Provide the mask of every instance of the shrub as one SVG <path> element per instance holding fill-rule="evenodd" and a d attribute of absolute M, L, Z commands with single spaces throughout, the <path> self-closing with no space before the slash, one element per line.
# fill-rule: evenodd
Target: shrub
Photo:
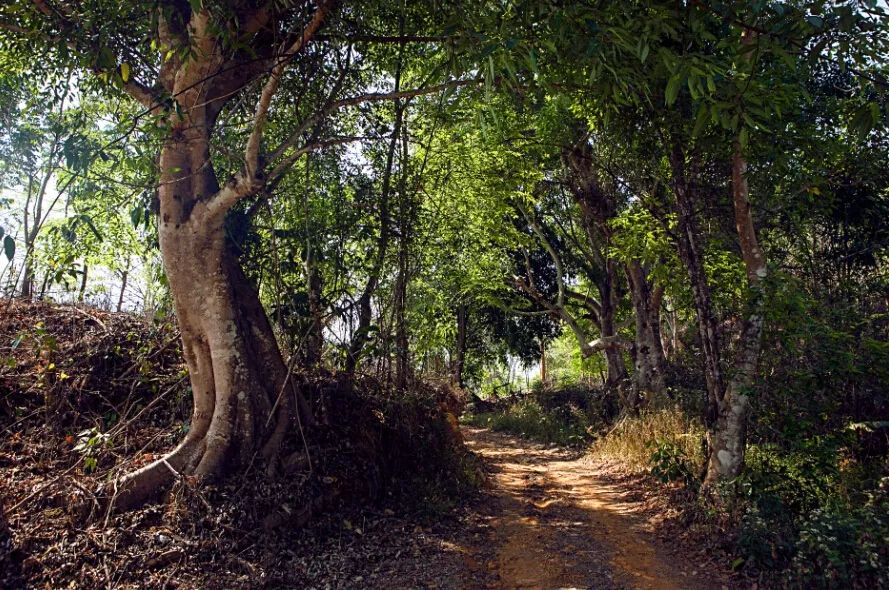
<path fill-rule="evenodd" d="M 689 488 L 697 488 L 699 481 L 695 474 L 694 467 L 691 459 L 679 445 L 672 441 L 662 439 L 653 443 L 653 451 L 650 456 L 651 474 L 664 483 L 679 481 Z"/>
<path fill-rule="evenodd" d="M 855 510 L 827 510 L 817 509 L 811 512 L 801 524 L 794 558 L 787 576 L 790 585 L 808 588 L 879 588 L 889 586 L 889 502 L 874 502 Z"/>

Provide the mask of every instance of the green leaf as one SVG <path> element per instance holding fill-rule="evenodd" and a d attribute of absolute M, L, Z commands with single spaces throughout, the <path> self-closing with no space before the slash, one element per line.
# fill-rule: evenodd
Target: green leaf
<path fill-rule="evenodd" d="M 128 82 L 130 78 L 130 65 L 125 62 L 120 65 L 120 71 L 123 82 Z"/>
<path fill-rule="evenodd" d="M 99 242 L 103 241 L 103 238 L 96 227 L 91 217 L 87 215 L 81 215 L 80 217 L 83 222 L 87 225 L 91 232 L 92 232 Z"/>
<path fill-rule="evenodd" d="M 693 129 L 692 136 L 697 138 L 706 126 L 708 119 L 708 107 L 706 103 L 700 105 L 698 111 Z"/>
<path fill-rule="evenodd" d="M 536 56 L 533 47 L 529 52 L 529 64 L 532 71 L 535 76 L 539 76 L 538 66 Z"/>
<path fill-rule="evenodd" d="M 682 82 L 682 77 L 677 74 L 670 78 L 665 91 L 665 101 L 668 106 L 672 105 L 676 101 Z"/>
<path fill-rule="evenodd" d="M 814 27 L 819 29 L 823 27 L 825 21 L 820 17 L 815 15 L 811 15 L 806 17 L 806 21 Z"/>
<path fill-rule="evenodd" d="M 11 262 L 15 254 L 16 246 L 14 239 L 10 235 L 5 235 L 3 242 L 3 249 L 6 256 Z"/>

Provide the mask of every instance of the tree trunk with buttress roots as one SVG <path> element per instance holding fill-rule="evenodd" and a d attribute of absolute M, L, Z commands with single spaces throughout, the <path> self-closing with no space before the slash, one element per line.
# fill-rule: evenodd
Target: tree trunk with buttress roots
<path fill-rule="evenodd" d="M 187 45 L 195 49 L 186 58 L 174 54 L 162 64 L 157 81 L 163 93 L 130 80 L 124 88 L 152 112 L 162 116 L 167 135 L 158 160 L 159 244 L 181 334 L 182 350 L 192 386 L 193 412 L 187 436 L 171 453 L 109 483 L 110 505 L 122 510 L 140 503 L 183 475 L 209 479 L 252 467 L 274 472 L 279 464 L 278 455 L 288 431 L 312 422 L 312 413 L 290 376 L 256 289 L 245 276 L 223 229 L 227 213 L 239 200 L 256 195 L 266 184 L 260 148 L 271 102 L 277 90 L 288 60 L 277 60 L 268 71 L 273 54 L 280 49 L 280 39 L 275 37 L 276 19 L 289 18 L 286 6 L 275 3 L 238 5 L 239 33 L 253 44 L 249 53 L 221 44 L 212 15 L 208 9 L 192 10 L 187 3 L 170 5 L 173 16 L 160 10 L 156 32 L 163 46 Z M 243 167 L 220 188 L 210 153 L 210 139 L 219 113 L 250 81 L 267 74 L 257 103 L 251 131 L 245 146 Z M 291 36 L 285 51 L 292 58 L 312 39 L 335 3 L 328 0 L 319 5 L 299 35 Z M 164 93 L 175 102 L 176 109 L 164 105 Z"/>
<path fill-rule="evenodd" d="M 185 474 L 210 479 L 253 464 L 271 472 L 275 469 L 277 454 L 286 433 L 302 419 L 304 424 L 312 420 L 311 411 L 292 382 L 255 287 L 248 281 L 226 241 L 223 215 L 208 208 L 209 198 L 219 190 L 209 159 L 209 119 L 201 117 L 197 106 L 161 150 L 161 165 L 159 238 L 164 265 L 181 334 L 183 353 L 190 375 L 194 406 L 189 430 L 184 440 L 169 454 L 115 481 L 110 491 L 114 506 L 121 509 L 135 506 Z"/>

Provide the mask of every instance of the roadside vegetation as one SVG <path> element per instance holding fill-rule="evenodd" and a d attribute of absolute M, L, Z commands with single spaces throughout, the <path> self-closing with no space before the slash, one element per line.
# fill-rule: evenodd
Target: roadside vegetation
<path fill-rule="evenodd" d="M 15 556 L 10 574 L 46 587 L 140 585 L 201 584 L 212 562 L 246 586 L 279 587 L 290 571 L 302 585 L 359 585 L 360 571 L 322 582 L 307 554 L 285 555 L 283 540 L 308 524 L 358 506 L 453 515 L 482 483 L 484 471 L 464 445 L 458 419 L 468 403 L 470 423 L 572 448 L 645 477 L 696 541 L 709 574 L 729 565 L 740 581 L 775 587 L 887 587 L 889 463 L 889 11 L 877 0 L 388 1 L 384 0 L 7 0 L 0 5 L 0 486 L 4 486 L 0 547 Z M 365 528 L 346 517 L 351 536 L 361 537 Z M 538 459 L 563 455 L 547 446 Z"/>

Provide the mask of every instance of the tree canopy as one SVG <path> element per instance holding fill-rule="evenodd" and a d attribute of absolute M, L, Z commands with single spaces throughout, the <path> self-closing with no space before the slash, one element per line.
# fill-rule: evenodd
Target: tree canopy
<path fill-rule="evenodd" d="M 522 386 L 515 373 L 540 369 L 540 387 L 575 382 L 603 392 L 609 422 L 665 402 L 681 404 L 700 419 L 708 432 L 704 487 L 718 487 L 741 476 L 749 444 L 797 444 L 859 422 L 889 420 L 889 222 L 889 149 L 887 93 L 889 26 L 885 5 L 874 0 L 813 1 L 443 2 L 13 0 L 0 7 L 0 171 L 6 295 L 86 300 L 108 308 L 176 314 L 195 407 L 187 434 L 168 455 L 110 482 L 111 501 L 123 509 L 148 500 L 181 473 L 208 479 L 242 471 L 259 462 L 273 475 L 293 432 L 320 419 L 291 377 L 294 370 L 368 373 L 403 391 L 423 381 L 444 381 L 478 394 L 502 395 Z"/>

